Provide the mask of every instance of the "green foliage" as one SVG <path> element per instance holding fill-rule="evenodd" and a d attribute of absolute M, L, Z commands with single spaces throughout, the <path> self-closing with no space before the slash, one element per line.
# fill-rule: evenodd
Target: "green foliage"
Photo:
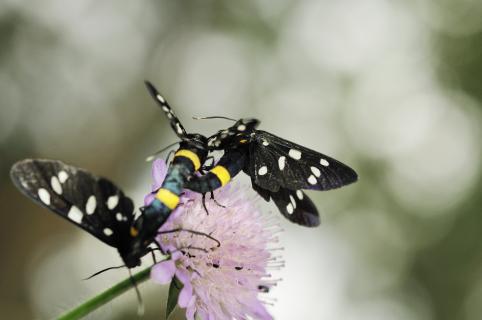
<path fill-rule="evenodd" d="M 176 306 L 180 292 L 183 287 L 183 284 L 175 277 L 174 277 L 170 285 L 169 289 L 167 302 L 166 309 L 166 319 L 168 319 L 171 314 L 174 310 Z"/>

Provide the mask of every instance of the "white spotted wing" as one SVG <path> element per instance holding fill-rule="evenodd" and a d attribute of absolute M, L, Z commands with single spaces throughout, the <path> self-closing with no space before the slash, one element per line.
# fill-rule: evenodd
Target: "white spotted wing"
<path fill-rule="evenodd" d="M 320 153 L 302 146 L 283 139 L 264 131 L 256 130 L 254 135 L 250 144 L 250 154 L 249 173 L 255 184 L 262 188 L 276 193 L 281 188 L 285 188 L 289 190 L 309 189 L 314 190 L 327 190 L 341 187 L 354 182 L 358 179 L 355 171 L 346 165 L 332 158 Z"/>
<path fill-rule="evenodd" d="M 316 207 L 309 197 L 301 190 L 291 190 L 281 187 L 278 191 L 274 192 L 261 188 L 253 183 L 253 189 L 267 201 L 272 199 L 283 216 L 292 222 L 303 226 L 312 227 L 317 227 L 320 223 L 320 218 Z"/>
<path fill-rule="evenodd" d="M 119 247 L 129 234 L 129 230 L 133 220 L 133 205 L 132 200 L 125 196 L 121 190 L 110 181 L 96 176 L 82 169 L 71 166 L 55 160 L 26 159 L 18 162 L 11 168 L 11 178 L 20 191 L 39 204 L 48 208 L 71 222 L 87 231 L 105 243 L 114 247 Z"/>
<path fill-rule="evenodd" d="M 149 92 L 152 97 L 158 104 L 166 115 L 170 122 L 171 127 L 179 138 L 183 139 L 186 138 L 187 133 L 186 131 L 170 106 L 167 101 L 151 83 L 147 81 L 145 81 L 146 86 Z"/>

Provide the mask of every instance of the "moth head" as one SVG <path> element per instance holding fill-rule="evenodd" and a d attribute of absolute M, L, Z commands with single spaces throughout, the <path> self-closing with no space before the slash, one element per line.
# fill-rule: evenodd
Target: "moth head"
<path fill-rule="evenodd" d="M 200 134 L 194 133 L 190 134 L 187 134 L 185 138 L 184 137 L 183 142 L 190 143 L 190 144 L 198 146 L 200 148 L 205 148 L 207 145 L 208 139 L 204 136 Z"/>
<path fill-rule="evenodd" d="M 261 122 L 257 119 L 253 118 L 242 118 L 236 122 L 229 130 L 235 132 L 235 133 L 248 134 L 252 132 L 257 128 L 260 123 Z"/>
<path fill-rule="evenodd" d="M 242 145 L 247 143 L 250 139 L 253 132 L 259 124 L 259 120 L 252 118 L 243 118 L 238 120 L 234 125 L 226 129 L 218 131 L 218 132 L 209 138 L 207 144 L 210 150 L 222 150 L 230 147 L 234 147 Z"/>

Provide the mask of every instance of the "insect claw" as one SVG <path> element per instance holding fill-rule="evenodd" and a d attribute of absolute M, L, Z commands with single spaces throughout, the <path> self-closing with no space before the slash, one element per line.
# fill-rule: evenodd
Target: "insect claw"
<path fill-rule="evenodd" d="M 206 204 L 205 193 L 203 193 L 202 196 L 202 203 L 203 207 L 205 210 L 207 215 L 209 215 L 209 213 L 207 209 Z"/>
<path fill-rule="evenodd" d="M 220 206 L 218 207 L 226 208 L 226 206 L 220 204 L 214 197 L 214 192 L 212 190 L 210 191 L 211 197 L 210 199 L 212 199 L 216 205 Z"/>

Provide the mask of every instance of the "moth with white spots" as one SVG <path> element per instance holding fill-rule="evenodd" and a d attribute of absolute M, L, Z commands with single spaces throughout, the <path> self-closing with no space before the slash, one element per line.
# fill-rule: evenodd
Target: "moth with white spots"
<path fill-rule="evenodd" d="M 145 221 L 146 225 L 153 226 L 153 221 L 149 221 L 144 217 L 139 220 L 134 220 L 134 206 L 131 199 L 125 196 L 119 188 L 107 179 L 96 176 L 82 169 L 67 165 L 59 161 L 53 160 L 28 159 L 18 162 L 11 168 L 11 178 L 19 190 L 31 199 L 61 216 L 77 226 L 85 230 L 103 242 L 113 247 L 117 248 L 126 266 L 130 268 L 140 264 L 140 257 L 151 251 L 148 247 L 157 233 L 157 228 L 154 234 L 144 236 L 141 226 L 137 226 L 137 221 Z M 133 237 L 130 230 L 134 227 L 139 228 L 139 237 Z"/>
<path fill-rule="evenodd" d="M 230 128 L 222 129 L 207 139 L 206 147 L 209 152 L 220 150 L 225 152 L 219 161 L 229 173 L 229 181 L 242 170 L 250 176 L 253 189 L 261 195 L 266 201 L 273 200 L 282 214 L 291 221 L 306 226 L 311 227 L 319 225 L 319 216 L 316 208 L 309 198 L 303 193 L 303 189 L 324 191 L 341 187 L 357 181 L 357 175 L 355 171 L 346 165 L 323 154 L 294 143 L 267 132 L 256 129 L 259 124 L 259 120 L 252 118 L 244 118 L 237 121 Z M 170 120 L 170 125 L 179 138 L 184 141 L 188 139 L 187 134 L 165 99 L 159 93 L 152 84 L 146 82 L 147 87 L 152 96 L 167 115 Z M 217 174 L 209 173 L 204 176 L 192 176 L 186 183 L 185 187 L 199 193 L 205 194 L 223 185 Z"/>
<path fill-rule="evenodd" d="M 303 193 L 303 189 L 324 191 L 341 187 L 356 181 L 358 177 L 355 171 L 346 165 L 328 156 L 281 138 L 270 133 L 256 129 L 259 123 L 258 119 L 241 119 L 227 130 L 222 130 L 208 139 L 208 146 L 215 150 L 222 150 L 226 152 L 219 162 L 230 163 L 228 158 L 232 153 L 228 150 L 242 150 L 241 154 L 246 154 L 246 163 L 239 168 L 251 177 L 253 189 L 259 193 L 266 201 L 273 200 L 282 214 L 291 221 L 306 226 L 312 227 L 319 225 L 319 216 L 316 208 L 309 198 Z M 239 159 L 231 159 L 232 164 Z"/>

